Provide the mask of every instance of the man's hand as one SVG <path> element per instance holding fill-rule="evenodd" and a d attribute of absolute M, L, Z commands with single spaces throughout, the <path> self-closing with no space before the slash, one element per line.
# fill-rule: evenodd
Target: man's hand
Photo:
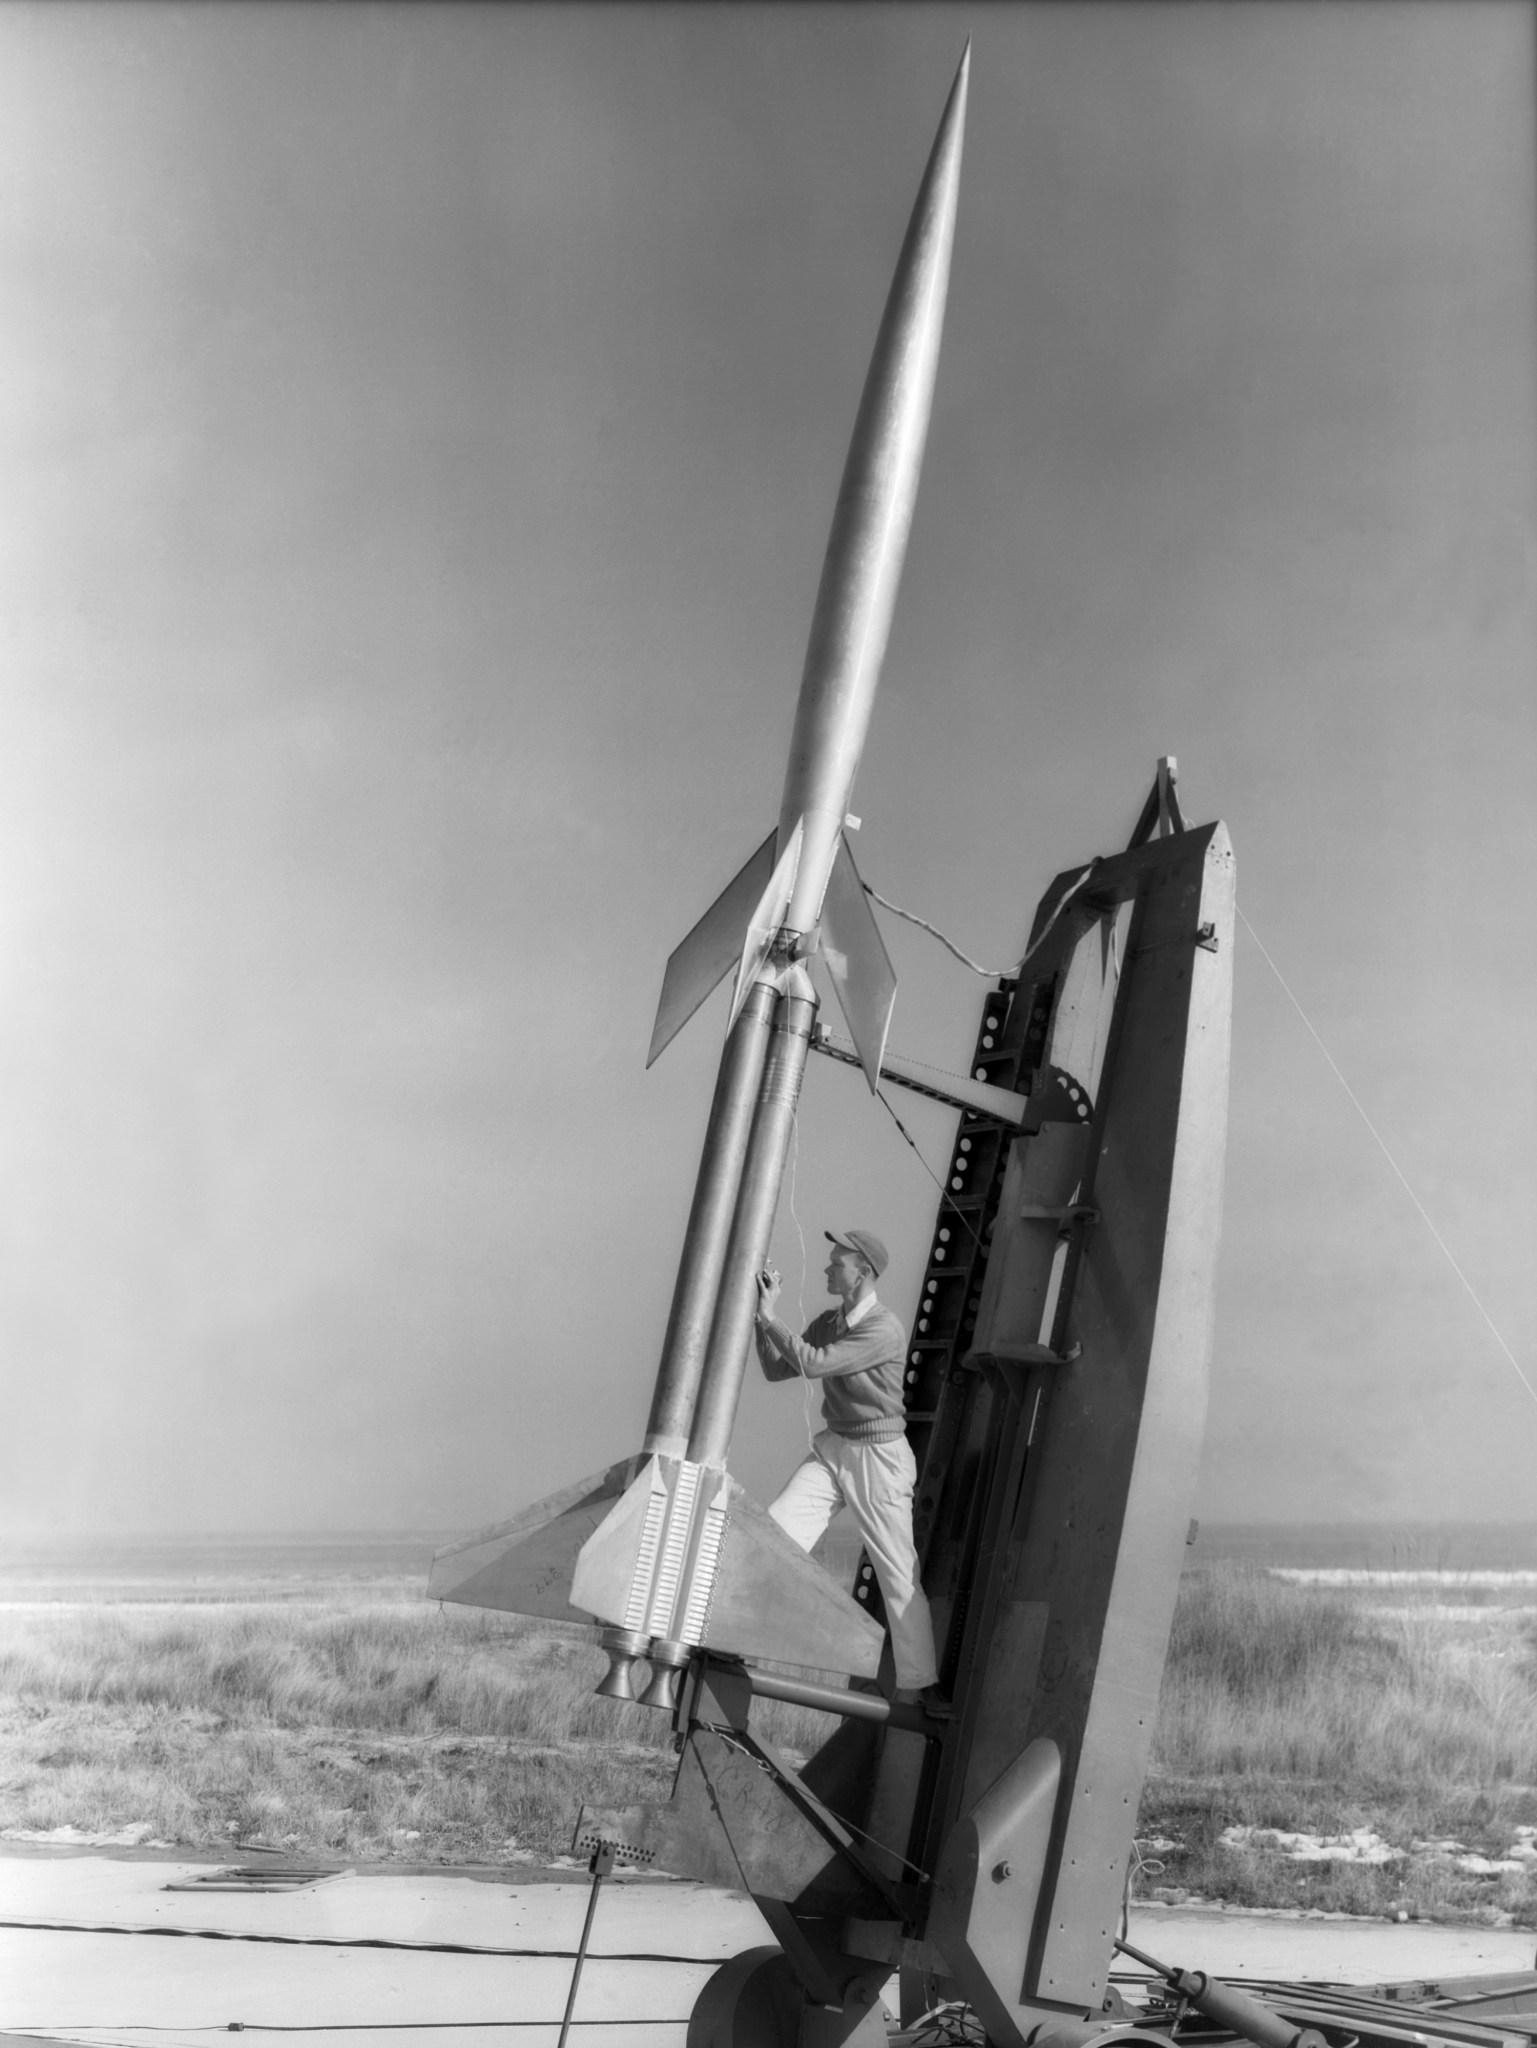
<path fill-rule="evenodd" d="M 761 1320 L 773 1320 L 781 1285 L 780 1275 L 769 1266 L 757 1274 L 758 1302 L 758 1315 Z"/>

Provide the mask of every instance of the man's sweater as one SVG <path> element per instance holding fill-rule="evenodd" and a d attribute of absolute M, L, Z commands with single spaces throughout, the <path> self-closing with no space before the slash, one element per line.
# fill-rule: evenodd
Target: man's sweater
<path fill-rule="evenodd" d="M 903 1325 L 889 1309 L 871 1297 L 851 1328 L 841 1308 L 829 1309 L 813 1319 L 800 1339 L 776 1319 L 756 1328 L 755 1340 L 764 1375 L 772 1381 L 800 1376 L 823 1382 L 823 1418 L 829 1428 L 843 1438 L 856 1441 L 890 1441 L 904 1434 L 903 1390 L 906 1341 Z"/>

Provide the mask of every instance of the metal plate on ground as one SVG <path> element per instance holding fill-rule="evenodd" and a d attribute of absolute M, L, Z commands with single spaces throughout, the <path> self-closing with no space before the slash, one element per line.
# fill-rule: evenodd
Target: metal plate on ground
<path fill-rule="evenodd" d="M 161 1889 L 171 1892 L 289 1892 L 323 1883 L 340 1876 L 340 1871 L 300 1867 L 277 1867 L 257 1865 L 218 1868 L 167 1883 Z"/>

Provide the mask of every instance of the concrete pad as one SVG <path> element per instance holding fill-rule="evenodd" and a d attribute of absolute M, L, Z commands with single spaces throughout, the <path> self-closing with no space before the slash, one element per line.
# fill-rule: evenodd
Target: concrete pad
<path fill-rule="evenodd" d="M 208 1863 L 128 1862 L 106 1856 L 59 1859 L 0 1857 L 0 1920 L 66 1920 L 78 1924 L 220 1930 L 338 1941 L 367 1939 L 422 1943 L 446 1942 L 491 1950 L 523 1948 L 575 1950 L 590 1889 L 584 1876 L 561 1884 L 469 1883 L 450 1872 L 430 1875 L 348 1871 L 301 1890 L 279 1892 L 169 1891 L 165 1887 L 208 1872 Z M 591 1951 L 660 1951 L 713 1962 L 772 1939 L 758 1909 L 744 1896 L 685 1882 L 664 1884 L 616 1875 L 601 1888 Z"/>
<path fill-rule="evenodd" d="M 509 2022 L 523 2041 L 543 2041 L 542 2021 L 554 2036 L 572 1978 L 570 1961 L 340 1948 L 267 1947 L 255 1944 L 126 1936 L 0 1932 L 0 2021 L 10 2030 L 49 2034 L 175 2029 L 202 2036 L 227 2035 L 231 2026 L 328 2029 L 383 2025 L 448 2032 Z M 594 2021 L 607 2022 L 619 2041 L 628 2027 L 661 2041 L 682 2041 L 688 2013 L 715 1963 L 621 1964 L 594 1958 L 584 1971 L 578 2005 L 584 2042 L 595 2036 Z"/>
<path fill-rule="evenodd" d="M 1359 1984 L 1531 1969 L 1537 1952 L 1537 1934 L 1525 1929 L 1501 1929 L 1195 1908 L 1132 1907 L 1128 1941 L 1162 1962 L 1225 1977 L 1304 1979 Z"/>
<path fill-rule="evenodd" d="M 8 2034 L 162 2048 L 210 2048 L 234 2026 L 316 2033 L 316 2048 L 335 2048 L 333 2029 L 368 2030 L 377 2048 L 544 2048 L 556 2040 L 589 1891 L 586 1883 L 480 1883 L 449 1873 L 348 1872 L 305 1890 L 276 1893 L 168 1892 L 164 1886 L 208 1869 L 207 1863 L 0 1854 L 0 2026 Z M 690 2007 L 719 1960 L 772 1939 L 750 1899 L 697 1885 L 617 1878 L 603 1886 L 579 1997 L 574 2038 L 585 2048 L 683 2048 Z M 1529 1932 L 1141 1906 L 1131 1916 L 1130 1940 L 1162 1961 L 1219 1975 L 1367 1982 L 1530 1968 L 1537 1939 Z"/>
<path fill-rule="evenodd" d="M 163 1887 L 210 1866 L 75 1856 L 53 1859 L 0 1857 L 0 1946 L 0 2029 L 61 2039 L 210 2043 L 237 2025 L 301 2030 L 365 2027 L 386 2048 L 391 2028 L 404 2028 L 393 2048 L 449 2044 L 463 2028 L 463 2048 L 504 2040 L 538 2048 L 556 2040 L 588 1897 L 587 1883 L 496 1886 L 453 1877 L 345 1874 L 304 1891 L 279 1893 L 167 1892 Z M 609 2048 L 640 2039 L 659 2048 L 681 2048 L 693 2002 L 719 1960 L 772 1938 L 748 1899 L 694 1885 L 612 1879 L 602 1888 L 577 2006 L 575 2036 L 586 2048 Z"/>

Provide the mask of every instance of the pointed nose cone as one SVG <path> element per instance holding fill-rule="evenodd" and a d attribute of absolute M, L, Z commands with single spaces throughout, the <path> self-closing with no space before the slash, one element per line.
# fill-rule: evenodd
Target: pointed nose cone
<path fill-rule="evenodd" d="M 955 230 L 970 63 L 968 42 L 949 94 L 907 229 L 870 363 L 837 501 L 811 628 L 779 820 L 781 850 L 799 818 L 806 820 L 802 856 L 786 924 L 806 932 L 816 923 L 867 730 L 910 530 L 934 389 Z"/>

